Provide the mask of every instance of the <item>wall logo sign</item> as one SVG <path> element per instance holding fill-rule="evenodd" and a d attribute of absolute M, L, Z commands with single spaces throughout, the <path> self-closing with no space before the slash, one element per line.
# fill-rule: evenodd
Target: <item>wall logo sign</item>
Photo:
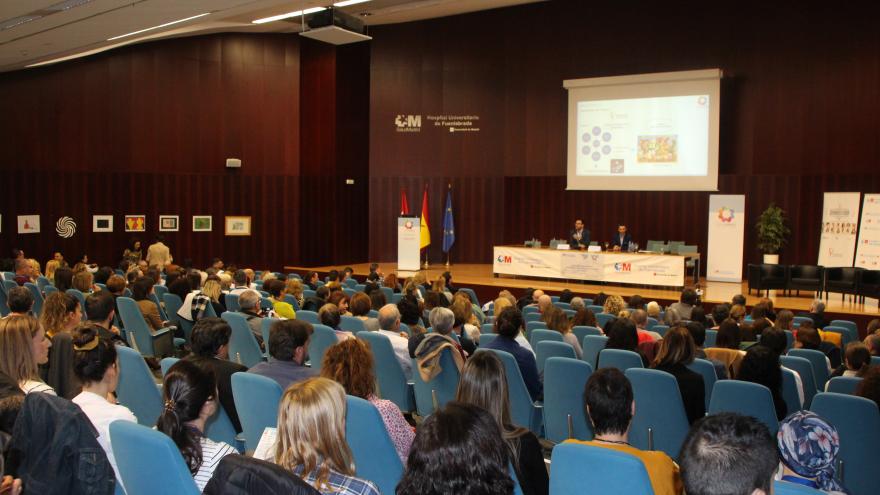
<path fill-rule="evenodd" d="M 397 114 L 394 121 L 397 132 L 421 132 L 421 115 Z"/>
<path fill-rule="evenodd" d="M 68 216 L 62 216 L 56 223 L 56 231 L 59 236 L 63 238 L 69 238 L 74 236 L 76 231 L 76 224 L 72 218 Z"/>

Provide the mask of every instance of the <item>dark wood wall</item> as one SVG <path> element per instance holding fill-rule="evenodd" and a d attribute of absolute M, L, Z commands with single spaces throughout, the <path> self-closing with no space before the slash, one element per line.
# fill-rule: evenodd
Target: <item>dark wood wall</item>
<path fill-rule="evenodd" d="M 453 183 L 457 237 L 452 261 L 489 263 L 492 244 L 517 243 L 534 236 L 546 241 L 566 234 L 575 216 L 584 216 L 595 240 L 609 239 L 619 222 L 627 222 L 637 241 L 671 238 L 706 247 L 708 192 L 611 192 L 565 191 L 567 100 L 563 79 L 720 67 L 723 71 L 719 192 L 747 195 L 748 226 L 771 201 L 786 208 L 794 233 L 781 261 L 816 263 L 823 191 L 880 192 L 880 33 L 872 23 L 879 12 L 876 4 L 821 5 L 786 2 L 594 2 L 556 1 L 373 29 L 370 162 L 370 258 L 388 260 L 395 259 L 394 218 L 399 210 L 399 191 L 403 186 L 418 213 L 422 188 L 427 183 L 431 197 L 432 260 L 441 261 L 442 208 L 446 183 Z M 479 133 L 447 133 L 425 125 L 425 116 L 436 115 L 479 115 Z M 396 115 L 421 114 L 423 127 L 420 133 L 399 133 L 394 126 Z M 758 260 L 750 226 L 746 234 L 746 263 Z"/>
<path fill-rule="evenodd" d="M 330 250 L 321 239 L 337 237 L 349 211 L 365 211 L 367 206 L 369 46 L 338 50 L 330 45 L 302 43 L 297 35 L 221 34 L 140 44 L 54 66 L 0 75 L 0 166 L 2 177 L 0 246 L 7 250 L 16 245 L 43 262 L 59 249 L 70 259 L 86 253 L 98 263 L 115 265 L 132 236 L 149 243 L 158 232 L 159 214 L 180 215 L 180 231 L 164 233 L 178 263 L 189 257 L 199 266 L 206 265 L 212 256 L 253 267 L 278 269 L 287 264 L 330 263 L 329 257 L 355 261 L 366 256 L 366 231 L 360 231 L 347 242 L 335 242 Z M 252 216 L 252 237 L 224 236 L 225 215 Z M 41 234 L 16 235 L 16 215 L 41 214 Z M 124 233 L 123 216 L 127 214 L 147 215 L 146 233 Z M 71 216 L 78 225 L 76 236 L 64 240 L 53 231 L 60 216 Z M 114 214 L 115 232 L 92 234 L 93 214 Z M 213 215 L 213 232 L 192 232 L 192 215 Z M 225 159 L 241 158 L 242 169 L 225 169 Z M 356 174 L 356 186 L 343 191 L 344 178 Z"/>

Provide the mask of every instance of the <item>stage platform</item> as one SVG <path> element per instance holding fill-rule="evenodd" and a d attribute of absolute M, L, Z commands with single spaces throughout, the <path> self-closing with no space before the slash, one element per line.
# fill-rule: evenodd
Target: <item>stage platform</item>
<path fill-rule="evenodd" d="M 557 294 L 566 288 L 578 295 L 591 297 L 600 292 L 628 297 L 637 294 L 649 301 L 655 300 L 664 305 L 678 300 L 680 292 L 675 290 L 662 290 L 654 288 L 595 284 L 535 278 L 503 276 L 493 277 L 492 264 L 454 264 L 447 267 L 442 264 L 434 264 L 424 271 L 429 281 L 448 270 L 452 272 L 454 285 L 473 288 L 482 302 L 493 299 L 501 289 L 509 289 L 518 297 L 524 288 L 542 289 L 550 294 Z M 827 302 L 826 312 L 830 316 L 841 315 L 841 318 L 856 319 L 862 332 L 867 321 L 880 317 L 876 299 L 868 299 L 865 304 L 852 302 L 848 295 L 842 302 L 840 294 L 831 294 Z M 701 279 L 702 299 L 708 310 L 716 303 L 729 302 L 736 293 L 746 295 L 749 307 L 755 304 L 761 299 L 754 292 L 749 296 L 746 282 L 736 283 L 714 282 Z M 781 291 L 770 291 L 776 309 L 788 309 L 797 312 L 808 310 L 813 297 L 812 293 L 801 291 L 799 296 L 783 296 Z M 360 280 L 369 273 L 369 263 L 358 264 L 312 267 L 284 266 L 285 272 L 296 272 L 302 275 L 309 271 L 317 271 L 323 275 L 333 269 L 340 270 L 349 265 Z M 397 272 L 397 263 L 379 263 L 383 273 Z M 407 276 L 413 272 L 402 272 L 398 275 Z"/>

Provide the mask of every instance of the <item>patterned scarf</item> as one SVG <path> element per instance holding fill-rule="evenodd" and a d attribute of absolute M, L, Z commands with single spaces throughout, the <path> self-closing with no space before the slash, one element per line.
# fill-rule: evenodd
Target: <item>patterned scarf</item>
<path fill-rule="evenodd" d="M 820 490 L 849 493 L 835 478 L 835 462 L 840 446 L 839 437 L 836 428 L 819 416 L 809 411 L 803 410 L 791 414 L 782 421 L 777 435 L 778 447 L 782 461 L 790 469 L 799 475 L 808 478 L 815 478 Z"/>

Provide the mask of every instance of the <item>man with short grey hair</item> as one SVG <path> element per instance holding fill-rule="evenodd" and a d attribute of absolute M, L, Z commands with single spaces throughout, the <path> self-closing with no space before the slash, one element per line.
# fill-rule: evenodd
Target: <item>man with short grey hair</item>
<path fill-rule="evenodd" d="M 806 316 L 813 320 L 814 326 L 817 329 L 821 329 L 828 325 L 828 321 L 824 317 L 825 303 L 818 299 L 814 299 L 811 304 L 809 313 L 803 316 Z"/>
<path fill-rule="evenodd" d="M 396 304 L 387 304 L 379 310 L 378 320 L 380 327 L 379 334 L 386 336 L 389 339 L 397 359 L 401 366 L 405 375 L 409 381 L 412 377 L 412 364 L 408 349 L 409 339 L 400 332 L 400 314 Z"/>
<path fill-rule="evenodd" d="M 542 294 L 537 300 L 538 309 L 542 314 L 546 312 L 552 304 L 552 298 L 546 294 Z"/>
<path fill-rule="evenodd" d="M 571 309 L 576 311 L 580 309 L 586 309 L 586 306 L 584 301 L 583 298 L 579 297 L 573 297 L 570 302 Z"/>
<path fill-rule="evenodd" d="M 260 314 L 261 295 L 256 290 L 247 289 L 240 293 L 239 300 L 240 312 L 245 315 L 249 328 L 254 335 L 261 348 L 264 347 L 262 331 L 262 322 L 264 318 Z"/>

